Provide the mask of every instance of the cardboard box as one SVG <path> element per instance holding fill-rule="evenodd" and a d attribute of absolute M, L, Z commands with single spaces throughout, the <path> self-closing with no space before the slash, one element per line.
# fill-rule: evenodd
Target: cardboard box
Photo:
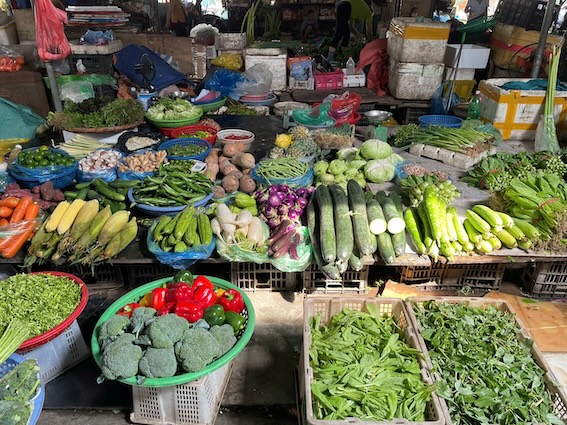
<path fill-rule="evenodd" d="M 33 9 L 13 9 L 17 32 L 20 42 L 25 41 L 35 41 L 36 39 L 35 21 Z"/>

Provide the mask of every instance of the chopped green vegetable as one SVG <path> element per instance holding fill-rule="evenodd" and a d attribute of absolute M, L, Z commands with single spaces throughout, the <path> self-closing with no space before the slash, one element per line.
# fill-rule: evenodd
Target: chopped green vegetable
<path fill-rule="evenodd" d="M 163 97 L 158 100 L 158 102 L 151 106 L 146 113 L 146 116 L 150 119 L 161 121 L 162 120 L 176 120 L 189 119 L 193 118 L 198 119 L 203 113 L 202 109 L 193 105 L 187 100 L 178 98 L 174 99 Z"/>

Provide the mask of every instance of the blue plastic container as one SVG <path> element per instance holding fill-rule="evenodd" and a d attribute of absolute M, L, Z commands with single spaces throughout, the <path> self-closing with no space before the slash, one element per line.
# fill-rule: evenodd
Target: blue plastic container
<path fill-rule="evenodd" d="M 209 154 L 212 148 L 211 144 L 204 139 L 196 138 L 179 138 L 167 141 L 163 143 L 158 146 L 158 150 L 166 150 L 176 145 L 186 146 L 189 145 L 195 145 L 204 147 L 205 149 L 202 153 L 195 155 L 190 156 L 170 155 L 168 152 L 167 158 L 171 160 L 195 160 L 204 161 Z"/>
<path fill-rule="evenodd" d="M 435 125 L 443 127 L 454 128 L 458 128 L 462 126 L 463 119 L 455 116 L 445 115 L 424 115 L 418 118 L 420 127 L 426 127 L 431 125 Z"/>
<path fill-rule="evenodd" d="M 145 204 L 140 204 L 135 201 L 133 194 L 133 187 L 128 192 L 127 196 L 130 202 L 135 204 L 136 207 L 141 211 L 145 212 L 147 215 L 157 217 L 164 215 L 168 215 L 173 216 L 183 210 L 187 205 L 168 207 L 158 207 Z M 203 206 L 207 204 L 211 200 L 213 196 L 213 191 L 211 193 L 192 205 L 196 207 Z"/>

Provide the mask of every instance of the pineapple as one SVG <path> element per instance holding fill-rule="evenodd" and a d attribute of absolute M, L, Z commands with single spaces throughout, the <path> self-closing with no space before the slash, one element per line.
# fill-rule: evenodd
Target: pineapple
<path fill-rule="evenodd" d="M 311 136 L 308 128 L 304 126 L 300 125 L 293 127 L 289 131 L 291 135 L 293 140 L 306 139 L 310 139 Z"/>
<path fill-rule="evenodd" d="M 284 156 L 285 151 L 283 148 L 279 147 L 273 147 L 268 156 L 270 157 L 268 158 L 275 159 L 280 158 Z"/>

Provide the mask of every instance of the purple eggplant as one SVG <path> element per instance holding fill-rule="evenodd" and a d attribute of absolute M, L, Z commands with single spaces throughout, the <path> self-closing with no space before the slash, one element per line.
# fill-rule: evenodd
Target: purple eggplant
<path fill-rule="evenodd" d="M 288 230 L 289 225 L 293 224 L 288 220 L 283 220 L 274 228 L 274 232 L 272 236 L 268 239 L 269 243 L 271 244 L 276 241 L 280 238 L 285 235 Z"/>
<path fill-rule="evenodd" d="M 299 256 L 297 252 L 297 249 L 299 245 L 301 237 L 299 233 L 296 233 L 293 238 L 291 242 L 289 251 L 290 257 L 294 260 L 299 260 Z"/>
<path fill-rule="evenodd" d="M 282 199 L 276 194 L 269 196 L 269 205 L 273 207 L 278 207 L 282 203 Z"/>
<path fill-rule="evenodd" d="M 288 251 L 291 244 L 291 241 L 293 237 L 296 233 L 296 229 L 291 229 L 293 230 L 290 230 L 274 242 L 272 243 L 271 248 L 272 250 L 276 252 L 286 248 L 286 252 Z"/>
<path fill-rule="evenodd" d="M 308 202 L 308 200 L 304 197 L 298 197 L 296 200 L 296 202 L 299 206 L 301 208 L 305 208 L 307 206 Z"/>

